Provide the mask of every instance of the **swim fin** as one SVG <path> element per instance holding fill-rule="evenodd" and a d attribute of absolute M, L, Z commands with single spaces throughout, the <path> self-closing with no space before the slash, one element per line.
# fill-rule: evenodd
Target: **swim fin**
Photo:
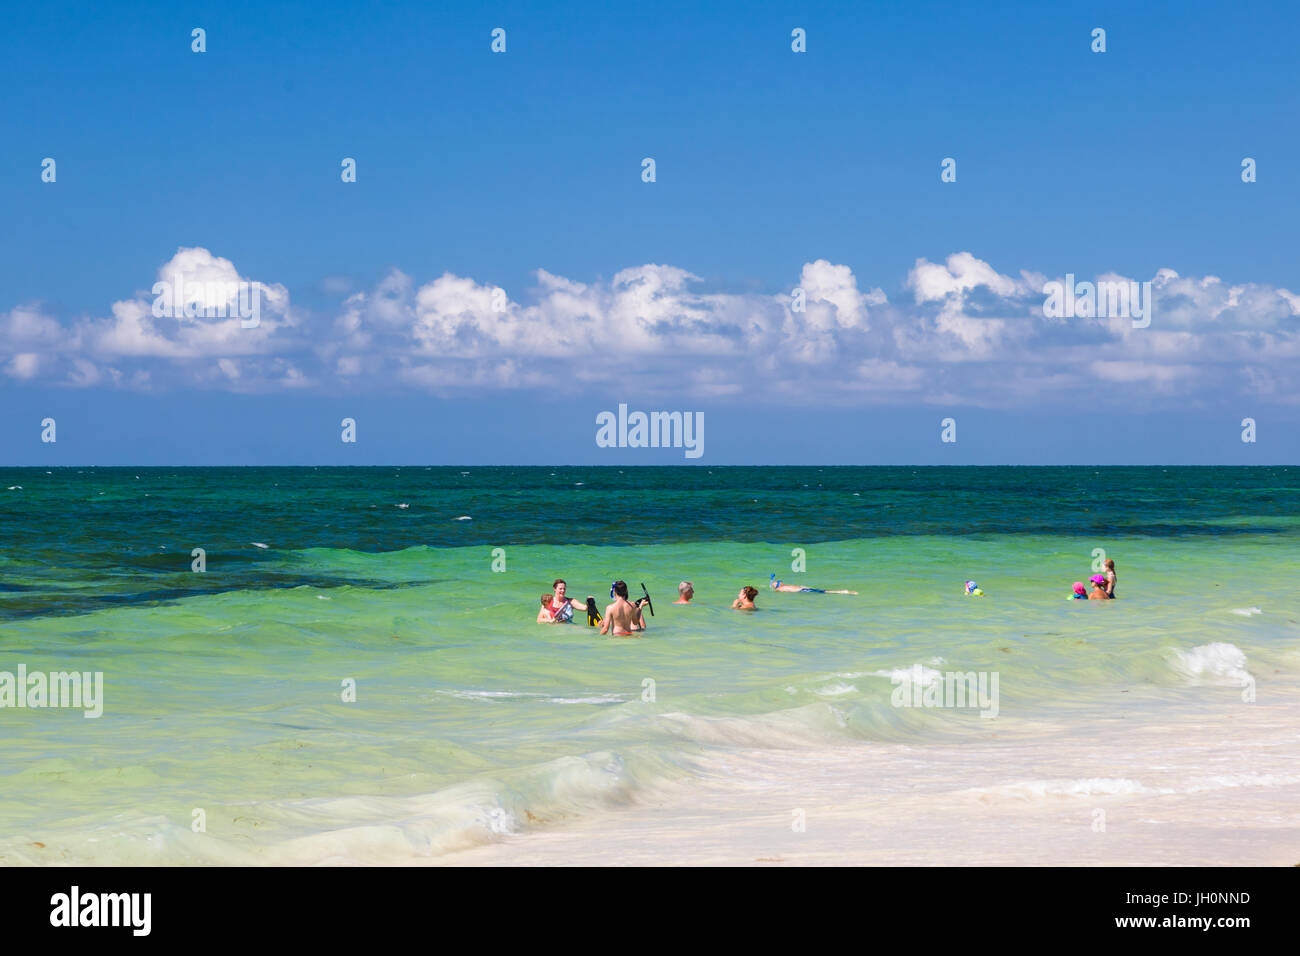
<path fill-rule="evenodd" d="M 588 626 L 595 626 L 604 621 L 596 606 L 594 596 L 587 597 L 587 608 Z"/>

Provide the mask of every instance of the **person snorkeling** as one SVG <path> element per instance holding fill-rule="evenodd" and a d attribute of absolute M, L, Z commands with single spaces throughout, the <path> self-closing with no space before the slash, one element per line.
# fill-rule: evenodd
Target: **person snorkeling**
<path fill-rule="evenodd" d="M 840 594 L 857 595 L 858 591 L 846 590 L 835 590 L 806 587 L 786 584 L 777 580 L 774 572 L 770 576 L 769 588 L 776 591 L 797 593 Z"/>

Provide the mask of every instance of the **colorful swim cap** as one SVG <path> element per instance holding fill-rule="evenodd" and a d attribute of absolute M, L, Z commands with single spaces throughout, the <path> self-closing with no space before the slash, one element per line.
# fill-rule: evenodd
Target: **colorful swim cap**
<path fill-rule="evenodd" d="M 972 594 L 976 591 L 978 587 L 975 581 L 969 580 L 965 582 L 965 588 L 968 594 Z"/>

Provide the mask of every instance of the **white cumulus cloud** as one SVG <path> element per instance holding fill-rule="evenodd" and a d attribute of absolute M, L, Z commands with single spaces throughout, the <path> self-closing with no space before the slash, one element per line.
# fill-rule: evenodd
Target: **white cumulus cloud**
<path fill-rule="evenodd" d="M 934 402 L 1014 407 L 1101 393 L 1117 403 L 1180 400 L 1231 393 L 1296 403 L 1295 370 L 1300 353 L 1300 296 L 1267 284 L 1229 283 L 1216 276 L 1185 277 L 1163 268 L 1148 280 L 1156 303 L 1149 326 L 1137 328 L 1128 317 L 1045 318 L 1045 275 L 1027 270 L 1007 275 L 966 250 L 938 263 L 918 258 L 895 298 L 862 283 L 852 267 L 823 258 L 801 264 L 768 292 L 724 292 L 675 264 L 645 264 L 624 268 L 608 279 L 575 279 L 536 269 L 531 288 L 509 292 L 486 280 L 446 273 L 422 282 L 394 268 L 368 288 L 336 275 L 316 284 L 344 296 L 336 307 L 311 313 L 293 308 L 283 284 L 248 278 L 229 260 L 199 247 L 181 249 L 158 269 L 150 289 L 111 303 L 103 314 L 61 320 L 33 303 L 0 314 L 0 373 L 16 383 L 54 382 L 74 387 L 257 390 L 421 390 L 445 395 L 528 389 L 540 394 L 591 390 L 688 395 L 724 401 L 872 404 Z M 261 320 L 252 329 L 241 319 L 239 289 L 258 296 Z M 158 289 L 178 287 L 174 311 L 160 313 Z M 1142 278 L 1109 273 L 1092 280 L 1142 283 Z"/>

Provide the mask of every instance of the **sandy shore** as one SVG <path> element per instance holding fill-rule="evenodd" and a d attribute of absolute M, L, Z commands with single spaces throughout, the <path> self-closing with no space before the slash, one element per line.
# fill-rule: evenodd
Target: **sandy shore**
<path fill-rule="evenodd" d="M 1205 702 L 1172 714 L 1156 708 L 1117 708 L 1104 719 L 1009 728 L 1004 724 L 958 744 L 926 746 L 868 745 L 821 751 L 736 751 L 719 760 L 714 773 L 675 792 L 589 819 L 503 836 L 499 842 L 435 858 L 438 865 L 1290 865 L 1300 863 L 1300 694 L 1261 695 L 1255 703 L 1243 703 L 1232 689 L 1204 688 Z"/>

